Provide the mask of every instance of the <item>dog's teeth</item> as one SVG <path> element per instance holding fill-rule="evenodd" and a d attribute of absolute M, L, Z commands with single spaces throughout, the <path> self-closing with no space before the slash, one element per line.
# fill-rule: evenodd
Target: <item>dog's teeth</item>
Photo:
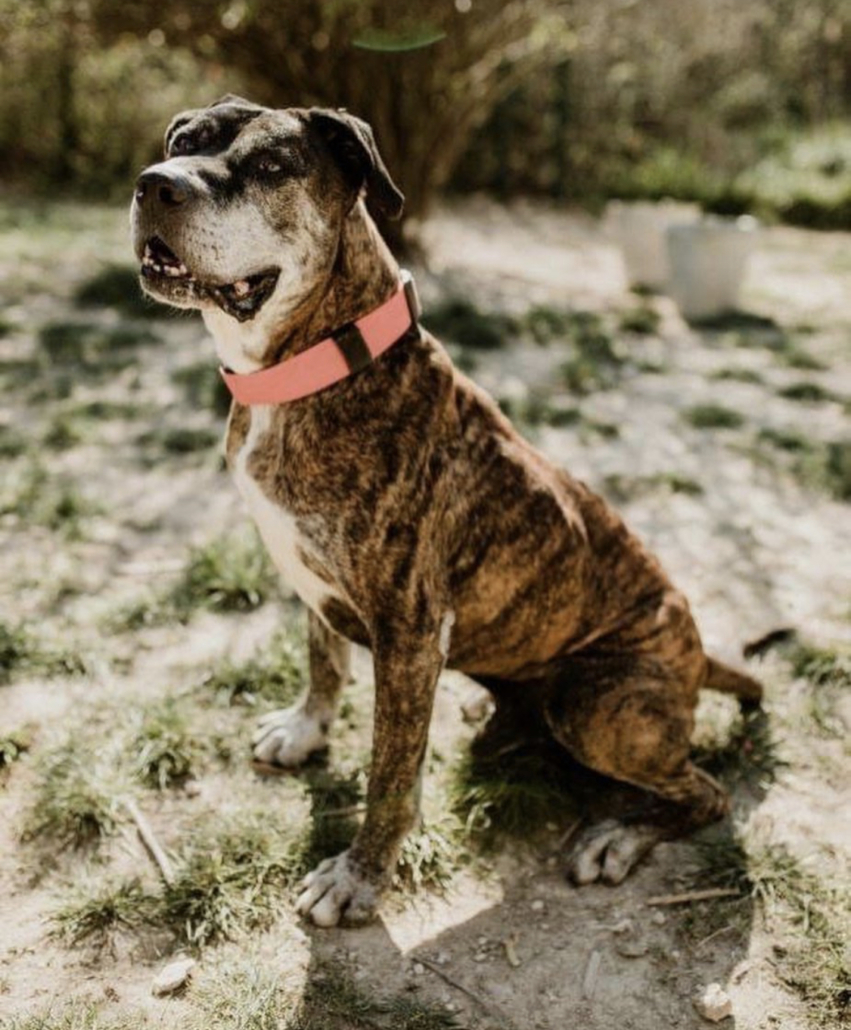
<path fill-rule="evenodd" d="M 162 272 L 163 270 L 162 266 L 156 262 L 152 262 L 152 266 L 156 272 Z"/>
<path fill-rule="evenodd" d="M 234 289 L 237 295 L 244 296 L 250 291 L 250 285 L 247 280 L 240 280 L 234 283 Z"/>
<path fill-rule="evenodd" d="M 179 275 L 188 275 L 188 270 L 184 264 L 180 263 L 177 270 Z"/>

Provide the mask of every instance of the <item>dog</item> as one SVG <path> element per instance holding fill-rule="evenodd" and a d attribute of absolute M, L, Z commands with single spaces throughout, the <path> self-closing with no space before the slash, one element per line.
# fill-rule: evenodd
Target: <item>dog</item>
<path fill-rule="evenodd" d="M 296 706 L 267 715 L 254 738 L 255 758 L 293 768 L 325 745 L 349 668 L 351 641 L 372 649 L 375 678 L 374 736 L 365 817 L 348 851 L 321 863 L 304 881 L 296 909 L 319 927 L 370 921 L 390 880 L 402 841 L 414 824 L 436 684 L 443 668 L 459 669 L 490 690 L 496 699 L 495 723 L 510 727 L 530 715 L 576 760 L 597 772 L 643 790 L 651 803 L 627 822 L 608 819 L 578 835 L 565 859 L 573 881 L 619 883 L 656 842 L 684 834 L 724 815 L 729 803 L 723 787 L 689 760 L 697 692 L 707 686 L 758 705 L 762 690 L 756 681 L 706 656 L 686 599 L 670 583 L 660 565 L 601 498 L 550 462 L 521 437 L 487 394 L 454 368 L 444 348 L 419 324 L 415 298 L 367 210 L 398 218 L 404 204 L 366 123 L 343 111 L 316 108 L 273 110 L 230 95 L 209 106 L 177 115 L 166 130 L 164 160 L 143 171 L 136 184 L 130 223 L 144 291 L 174 307 L 201 309 L 233 396 L 226 437 L 227 463 L 273 560 L 309 609 L 310 688 Z"/>

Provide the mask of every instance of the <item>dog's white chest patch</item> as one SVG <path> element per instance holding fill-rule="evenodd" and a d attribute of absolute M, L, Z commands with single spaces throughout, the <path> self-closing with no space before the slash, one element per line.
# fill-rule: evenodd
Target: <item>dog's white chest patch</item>
<path fill-rule="evenodd" d="M 311 542 L 300 532 L 296 520 L 290 512 L 270 500 L 248 471 L 248 460 L 254 448 L 269 426 L 271 410 L 264 406 L 254 406 L 251 410 L 251 423 L 247 436 L 234 461 L 233 473 L 236 484 L 257 526 L 264 543 L 277 569 L 306 605 L 321 615 L 321 606 L 324 601 L 341 596 L 338 589 L 307 567 L 301 557 L 312 552 Z"/>

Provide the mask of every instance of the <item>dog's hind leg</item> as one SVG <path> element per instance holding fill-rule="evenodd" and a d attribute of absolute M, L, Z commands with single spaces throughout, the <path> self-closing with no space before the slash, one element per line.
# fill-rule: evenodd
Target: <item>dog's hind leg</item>
<path fill-rule="evenodd" d="M 665 680 L 633 675 L 614 683 L 605 680 L 596 684 L 584 678 L 552 693 L 544 709 L 554 737 L 580 762 L 598 772 L 647 791 L 647 803 L 620 820 L 608 819 L 579 835 L 566 857 L 568 876 L 579 884 L 600 880 L 613 884 L 621 882 L 640 859 L 659 841 L 679 837 L 723 816 L 728 811 L 728 798 L 720 784 L 689 761 L 690 737 L 693 726 L 693 701 L 697 693 L 696 685 L 688 688 Z"/>
<path fill-rule="evenodd" d="M 325 748 L 330 727 L 336 714 L 340 691 L 349 678 L 351 645 L 349 641 L 332 630 L 316 615 L 309 611 L 309 646 L 310 682 L 307 692 L 293 707 L 271 711 L 260 722 L 253 740 L 253 755 L 259 761 L 289 767 L 300 765 L 313 753 Z"/>

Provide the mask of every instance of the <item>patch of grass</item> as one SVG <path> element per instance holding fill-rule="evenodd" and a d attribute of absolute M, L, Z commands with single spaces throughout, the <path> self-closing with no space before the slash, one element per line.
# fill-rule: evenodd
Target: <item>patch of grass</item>
<path fill-rule="evenodd" d="M 843 688 L 851 688 L 851 653 L 840 651 L 836 649 L 817 647 L 813 645 L 796 642 L 789 657 L 793 674 L 797 677 L 803 677 L 818 686 L 835 686 Z"/>
<path fill-rule="evenodd" d="M 82 525 L 87 518 L 100 513 L 100 508 L 81 494 L 71 480 L 63 476 L 51 475 L 41 464 L 35 464 L 6 479 L 3 484 L 5 496 L 0 496 L 0 515 L 13 515 L 31 525 L 38 525 L 63 534 L 68 539 L 79 539 L 82 535 Z"/>
<path fill-rule="evenodd" d="M 623 503 L 645 494 L 662 491 L 690 496 L 701 496 L 704 492 L 703 487 L 695 480 L 675 472 L 670 472 L 644 476 L 630 476 L 622 474 L 611 474 L 604 477 L 603 484 L 606 494 L 615 501 Z"/>
<path fill-rule="evenodd" d="M 55 321 L 41 326 L 38 335 L 39 346 L 47 358 L 54 364 L 80 366 L 94 371 L 111 373 L 127 366 L 135 360 L 132 356 L 120 353 L 138 345 L 156 342 L 160 339 L 147 328 L 124 324 L 108 327 L 93 322 Z"/>
<path fill-rule="evenodd" d="M 181 577 L 171 590 L 161 595 L 149 597 L 129 605 L 107 620 L 108 627 L 115 632 L 133 631 L 174 621 L 187 622 L 198 609 L 220 612 L 247 611 L 259 607 L 271 596 L 277 582 L 277 577 L 258 538 L 252 534 L 248 537 L 229 536 L 193 550 Z"/>
<path fill-rule="evenodd" d="M 187 426 L 161 427 L 145 432 L 137 438 L 136 442 L 141 448 L 152 449 L 172 455 L 184 455 L 208 450 L 221 442 L 221 431 L 208 428 L 195 428 Z"/>
<path fill-rule="evenodd" d="M 134 931 L 151 921 L 157 900 L 144 889 L 138 877 L 123 882 L 88 883 L 83 887 L 77 887 L 70 899 L 51 914 L 52 934 L 74 946 L 87 941 L 100 948 L 108 944 L 113 934 L 118 931 Z"/>
<path fill-rule="evenodd" d="M 617 382 L 626 359 L 624 354 L 604 325 L 602 317 L 594 312 L 575 312 L 572 320 L 570 339 L 573 354 L 560 368 L 560 375 L 566 386 L 575 394 L 584 395 L 594 391 L 611 388 Z"/>
<path fill-rule="evenodd" d="M 751 384 L 763 384 L 764 380 L 761 374 L 752 369 L 729 367 L 715 371 L 710 378 L 717 381 L 733 381 Z"/>
<path fill-rule="evenodd" d="M 583 435 L 587 434 L 599 436 L 604 439 L 610 440 L 619 438 L 620 434 L 620 429 L 618 425 L 600 420 L 583 417 L 581 424 Z"/>
<path fill-rule="evenodd" d="M 144 785 L 161 790 L 180 785 L 192 776 L 202 752 L 201 744 L 189 729 L 185 716 L 179 711 L 173 700 L 168 700 L 158 705 L 151 707 L 143 714 L 141 724 L 131 744 L 132 764 L 135 774 Z"/>
<path fill-rule="evenodd" d="M 682 416 L 691 426 L 700 429 L 733 429 L 744 425 L 744 418 L 739 412 L 721 405 L 712 403 L 693 406 L 683 411 Z"/>
<path fill-rule="evenodd" d="M 68 412 L 70 417 L 93 421 L 116 420 L 123 419 L 130 420 L 142 417 L 151 411 L 149 406 L 134 403 L 103 400 L 95 400 L 74 405 Z"/>
<path fill-rule="evenodd" d="M 55 649 L 43 647 L 28 630 L 21 626 L 13 627 L 0 620 L 0 684 L 7 683 L 18 673 L 26 673 L 48 677 L 78 675 L 84 674 L 87 670 L 85 662 L 79 654 L 71 650 Z"/>
<path fill-rule="evenodd" d="M 32 747 L 32 731 L 27 727 L 14 731 L 0 733 L 0 774 L 23 756 Z"/>
<path fill-rule="evenodd" d="M 176 370 L 172 375 L 172 381 L 184 390 L 187 401 L 195 408 L 201 408 L 212 411 L 218 416 L 226 417 L 230 409 L 231 396 L 221 377 L 217 367 L 213 361 L 204 361 Z"/>
<path fill-rule="evenodd" d="M 137 1019 L 128 1020 L 123 1018 L 115 1020 L 101 1016 L 96 1005 L 89 1003 L 74 1002 L 62 1006 L 62 1010 L 57 1012 L 51 1008 L 41 1013 L 24 1016 L 14 1016 L 3 1024 L 3 1030 L 138 1030 L 139 1024 Z"/>
<path fill-rule="evenodd" d="M 661 318 L 657 310 L 647 302 L 622 312 L 619 318 L 619 329 L 623 332 L 645 335 L 651 335 L 657 332 L 661 322 Z"/>
<path fill-rule="evenodd" d="M 36 792 L 36 797 L 24 829 L 24 839 L 48 838 L 63 848 L 79 849 L 95 847 L 104 838 L 113 834 L 117 830 L 120 799 L 113 770 L 108 770 L 82 748 L 69 744 L 46 755 L 42 763 L 41 780 Z"/>
<path fill-rule="evenodd" d="M 186 615 L 200 606 L 217 612 L 246 611 L 257 608 L 267 600 L 275 586 L 277 579 L 264 549 L 255 535 L 246 538 L 226 537 L 193 550 L 181 580 L 177 585 L 171 597 L 179 614 Z"/>
<path fill-rule="evenodd" d="M 813 448 L 812 440 L 795 430 L 779 430 L 767 427 L 760 430 L 758 439 L 766 442 L 782 450 L 794 453 L 810 452 Z"/>
<path fill-rule="evenodd" d="M 574 425 L 581 420 L 581 414 L 578 409 L 553 406 L 548 397 L 535 391 L 531 391 L 522 398 L 508 397 L 500 398 L 498 403 L 502 411 L 516 424 L 523 424 L 534 428 L 544 425 L 559 427 Z"/>
<path fill-rule="evenodd" d="M 475 758 L 468 752 L 454 766 L 449 787 L 450 809 L 463 825 L 466 836 L 487 847 L 495 846 L 501 834 L 528 842 L 541 832 L 547 821 L 563 821 L 565 812 L 571 809 L 570 784 L 565 765 L 552 759 L 541 749 L 522 747 L 495 760 Z"/>
<path fill-rule="evenodd" d="M 85 435 L 78 421 L 66 413 L 59 413 L 54 417 L 42 438 L 42 444 L 51 450 L 62 451 L 70 449 L 78 445 L 84 441 Z"/>
<path fill-rule="evenodd" d="M 28 441 L 23 436 L 14 429 L 5 425 L 0 425 L 0 458 L 14 458 L 19 456 L 27 451 Z"/>
<path fill-rule="evenodd" d="M 828 401 L 836 401 L 841 400 L 833 392 L 812 381 L 801 381 L 777 390 L 780 397 L 790 400 L 807 403 L 820 403 Z"/>
<path fill-rule="evenodd" d="M 264 928 L 272 923 L 287 886 L 294 880 L 300 867 L 298 844 L 284 835 L 277 821 L 243 812 L 223 826 L 223 817 L 218 813 L 213 826 L 196 830 L 190 843 L 184 846 L 177 858 L 173 883 L 164 887 L 156 919 L 170 924 L 176 935 L 192 945 L 201 946 L 236 937 L 244 931 Z"/>
<path fill-rule="evenodd" d="M 188 1030 L 207 1030 L 211 1027 L 223 1027 L 241 1030 L 461 1030 L 450 1014 L 408 996 L 388 997 L 366 991 L 337 963 L 321 962 L 314 965 L 303 992 L 299 998 L 284 975 L 270 970 L 256 961 L 243 960 L 237 963 L 221 964 L 213 976 L 208 976 L 193 989 L 193 997 L 202 1009 L 201 1016 L 189 1023 Z"/>
<path fill-rule="evenodd" d="M 301 691 L 306 681 L 306 658 L 303 643 L 293 639 L 292 635 L 281 633 L 253 657 L 246 661 L 238 664 L 226 661 L 217 669 L 206 676 L 203 682 L 204 687 L 229 704 L 238 704 L 254 705 L 258 699 L 269 702 L 275 707 L 284 707 L 293 703 Z"/>
<path fill-rule="evenodd" d="M 768 915 L 790 921 L 793 927 L 788 946 L 775 945 L 775 964 L 782 978 L 804 998 L 817 1025 L 832 1028 L 847 1024 L 851 1016 L 851 975 L 845 947 L 851 927 L 851 894 L 845 884 L 827 885 L 807 869 L 783 846 L 771 844 L 744 847 L 739 840 L 710 840 L 698 844 L 702 867 L 698 875 L 701 887 L 708 884 L 735 888 L 759 901 Z"/>
<path fill-rule="evenodd" d="M 527 311 L 522 320 L 522 328 L 531 335 L 537 343 L 544 345 L 552 341 L 569 335 L 574 321 L 574 315 L 572 311 L 554 308 L 548 305 L 534 305 Z"/>
<path fill-rule="evenodd" d="M 428 888 L 441 891 L 447 888 L 454 872 L 466 856 L 460 838 L 460 826 L 445 821 L 441 824 L 427 825 L 409 834 L 402 846 L 393 881 L 395 887 L 402 890 L 413 892 Z"/>
<path fill-rule="evenodd" d="M 827 371 L 829 366 L 800 347 L 791 344 L 786 348 L 779 352 L 778 356 L 782 363 L 792 368 L 803 371 Z"/>
<path fill-rule="evenodd" d="M 513 334 L 518 333 L 517 321 L 505 314 L 482 311 L 466 298 L 454 297 L 434 306 L 423 318 L 423 324 L 438 336 L 444 336 L 462 346 L 482 350 L 495 350 L 505 345 Z"/>
<path fill-rule="evenodd" d="M 788 765 L 780 756 L 766 714 L 759 709 L 752 712 L 738 714 L 724 742 L 719 747 L 717 742 L 704 746 L 696 746 L 693 750 L 693 756 L 696 763 L 731 788 L 739 784 L 745 784 L 759 790 L 774 780 L 778 770 Z"/>
<path fill-rule="evenodd" d="M 143 292 L 139 283 L 138 271 L 133 266 L 112 264 L 105 266 L 91 278 L 79 286 L 74 296 L 75 303 L 81 308 L 114 308 L 129 318 L 148 319 L 166 317 L 165 309 L 147 297 Z"/>

